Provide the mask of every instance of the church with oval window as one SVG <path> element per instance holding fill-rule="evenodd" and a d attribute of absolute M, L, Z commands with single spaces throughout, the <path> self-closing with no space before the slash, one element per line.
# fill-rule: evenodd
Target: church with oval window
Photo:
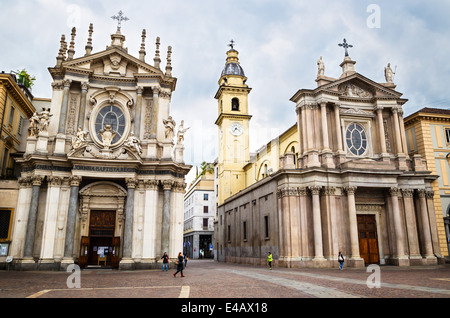
<path fill-rule="evenodd" d="M 318 61 L 317 87 L 310 89 L 300 89 L 289 99 L 295 104 L 290 111 L 296 114 L 296 121 L 281 134 L 260 147 L 255 153 L 251 153 L 248 144 L 249 135 L 253 133 L 249 124 L 251 105 L 246 104 L 239 112 L 227 111 L 226 107 L 220 107 L 216 123 L 221 133 L 219 141 L 219 155 L 217 160 L 218 216 L 215 225 L 216 260 L 221 261 L 265 265 L 268 251 L 272 253 L 276 266 L 295 267 L 336 267 L 339 251 L 345 256 L 347 266 L 360 267 L 370 264 L 388 264 L 400 266 L 437 264 L 444 261 L 443 256 L 448 255 L 447 246 L 439 245 L 439 231 L 434 208 L 432 182 L 439 177 L 430 172 L 424 159 L 418 154 L 410 156 L 407 149 L 402 108 L 407 101 L 396 88 L 391 76 L 385 76 L 386 81 L 375 81 L 355 72 L 355 62 L 347 54 L 341 64 L 342 74 L 337 79 L 325 75 L 322 57 Z M 228 52 L 216 95 L 219 105 L 226 105 L 238 98 L 246 101 L 250 90 L 233 46 Z M 226 127 L 233 126 L 238 121 L 244 129 L 239 135 L 227 132 Z M 244 147 L 235 148 L 236 142 Z"/>
<path fill-rule="evenodd" d="M 74 27 L 69 37 L 62 35 L 55 65 L 49 68 L 52 79 L 52 99 L 46 113 L 38 111 L 30 121 L 30 130 L 24 156 L 17 161 L 21 168 L 20 184 L 17 207 L 15 211 L 9 255 L 13 257 L 15 268 L 21 270 L 65 269 L 71 264 L 77 264 L 82 268 L 90 266 L 129 269 L 154 268 L 165 251 L 174 259 L 182 249 L 183 200 L 185 177 L 191 167 L 183 162 L 183 118 L 172 119 L 171 114 L 171 99 L 177 80 L 172 74 L 172 47 L 168 46 L 165 64 L 160 59 L 160 38 L 156 37 L 153 60 L 148 61 L 146 45 L 146 30 L 141 31 L 142 43 L 137 57 L 130 54 L 124 44 L 125 38 L 119 26 L 111 36 L 111 44 L 103 50 L 93 52 L 92 36 L 93 24 L 86 28 L 88 39 L 84 51 L 77 57 L 75 53 L 75 39 L 78 31 Z"/>

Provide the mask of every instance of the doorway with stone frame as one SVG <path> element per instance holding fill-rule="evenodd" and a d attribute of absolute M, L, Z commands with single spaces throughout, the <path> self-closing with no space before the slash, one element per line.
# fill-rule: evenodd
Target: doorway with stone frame
<path fill-rule="evenodd" d="M 106 181 L 99 181 L 88 184 L 80 192 L 80 201 L 78 229 L 77 233 L 79 245 L 78 257 L 78 265 L 81 267 L 92 266 L 118 268 L 121 256 L 124 216 L 124 207 L 127 193 L 122 187 L 114 182 Z"/>
<path fill-rule="evenodd" d="M 372 264 L 384 264 L 384 255 L 380 236 L 381 230 L 381 216 L 383 209 L 383 205 L 379 204 L 356 204 L 357 214 L 357 222 L 360 257 L 363 258 L 366 266 Z"/>

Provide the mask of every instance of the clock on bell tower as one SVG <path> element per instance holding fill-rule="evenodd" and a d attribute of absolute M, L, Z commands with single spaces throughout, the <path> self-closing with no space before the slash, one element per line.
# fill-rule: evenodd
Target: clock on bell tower
<path fill-rule="evenodd" d="M 227 51 L 227 56 L 226 63 L 219 80 L 219 87 L 215 97 L 218 101 L 218 117 L 215 123 L 218 127 L 219 131 L 219 143 L 218 147 L 219 151 L 218 162 L 219 174 L 218 205 L 222 204 L 225 199 L 245 188 L 246 185 L 244 167 L 249 161 L 249 122 L 251 117 L 248 113 L 248 95 L 251 90 L 245 83 L 247 79 L 239 62 L 238 55 L 238 51 L 234 49 L 234 40 L 228 45 L 232 48 Z"/>

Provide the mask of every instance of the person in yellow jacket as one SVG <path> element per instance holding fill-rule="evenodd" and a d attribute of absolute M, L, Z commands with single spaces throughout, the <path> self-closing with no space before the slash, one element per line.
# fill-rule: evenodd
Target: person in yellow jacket
<path fill-rule="evenodd" d="M 269 269 L 272 270 L 272 260 L 273 260 L 271 252 L 268 252 L 267 263 L 268 261 Z"/>

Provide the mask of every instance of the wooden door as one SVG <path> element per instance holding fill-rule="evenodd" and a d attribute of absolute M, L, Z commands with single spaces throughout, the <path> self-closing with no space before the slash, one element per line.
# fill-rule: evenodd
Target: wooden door
<path fill-rule="evenodd" d="M 357 215 L 358 230 L 359 240 L 360 256 L 365 260 L 365 264 L 379 264 L 379 255 L 377 237 L 377 231 L 375 215 Z"/>
<path fill-rule="evenodd" d="M 80 253 L 78 261 L 78 265 L 81 267 L 86 267 L 88 262 L 89 252 L 90 238 L 86 236 L 83 236 L 81 239 L 81 244 Z"/>
<path fill-rule="evenodd" d="M 112 244 L 111 261 L 111 265 L 113 268 L 117 268 L 119 267 L 120 257 L 120 237 L 113 237 L 112 240 Z"/>

